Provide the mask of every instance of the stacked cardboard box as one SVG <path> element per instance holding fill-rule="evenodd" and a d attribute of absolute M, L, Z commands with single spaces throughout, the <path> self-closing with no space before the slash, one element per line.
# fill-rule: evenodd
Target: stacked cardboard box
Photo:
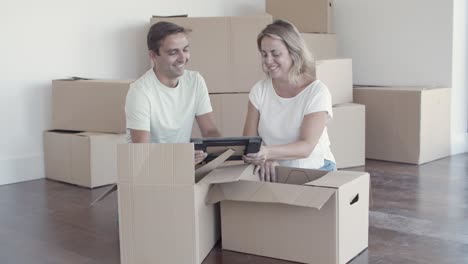
<path fill-rule="evenodd" d="M 45 131 L 43 136 L 44 150 L 45 174 L 47 178 L 90 188 L 116 183 L 116 144 L 127 142 L 124 107 L 126 95 L 131 81 L 103 80 L 72 80 L 53 80 L 52 85 L 52 130 Z"/>
<path fill-rule="evenodd" d="M 300 32 L 331 33 L 333 29 L 333 9 L 332 0 L 294 0 L 289 2 L 281 0 L 266 0 L 266 12 L 272 15 L 274 19 L 281 19 L 290 21 L 298 28 Z"/>

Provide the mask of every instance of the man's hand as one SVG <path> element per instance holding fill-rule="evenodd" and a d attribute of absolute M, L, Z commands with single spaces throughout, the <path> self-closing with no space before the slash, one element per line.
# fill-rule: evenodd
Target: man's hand
<path fill-rule="evenodd" d="M 201 150 L 195 150 L 194 155 L 194 163 L 197 164 L 201 162 L 207 157 L 207 153 Z"/>
<path fill-rule="evenodd" d="M 259 177 L 261 181 L 272 182 L 276 182 L 277 180 L 275 167 L 279 165 L 277 161 L 271 160 L 269 160 L 264 163 L 255 167 L 255 174 L 259 173 Z"/>
<path fill-rule="evenodd" d="M 243 159 L 245 162 L 257 165 L 261 165 L 265 163 L 267 161 L 268 157 L 268 147 L 262 145 L 258 153 L 250 153 L 246 155 L 243 156 Z"/>

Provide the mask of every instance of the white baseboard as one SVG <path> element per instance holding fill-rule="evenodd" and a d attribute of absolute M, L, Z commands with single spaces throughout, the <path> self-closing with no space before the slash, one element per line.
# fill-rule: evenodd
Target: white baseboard
<path fill-rule="evenodd" d="M 468 152 L 468 133 L 462 133 L 454 135 L 452 133 L 451 151 L 451 155 L 454 155 L 462 153 Z"/>
<path fill-rule="evenodd" d="M 38 156 L 19 158 L 0 160 L 0 185 L 10 184 L 25 181 L 37 179 L 44 178 L 44 167 L 43 156 Z"/>

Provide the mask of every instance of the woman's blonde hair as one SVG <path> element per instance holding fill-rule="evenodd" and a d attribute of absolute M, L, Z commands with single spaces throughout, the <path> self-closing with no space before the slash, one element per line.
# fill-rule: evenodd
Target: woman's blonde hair
<path fill-rule="evenodd" d="M 261 51 L 261 42 L 265 36 L 281 40 L 285 45 L 292 59 L 292 66 L 289 73 L 289 78 L 293 83 L 297 83 L 301 75 L 306 75 L 314 79 L 316 78 L 315 69 L 315 62 L 313 57 L 296 27 L 292 23 L 282 20 L 276 20 L 260 32 L 257 38 L 257 42 L 258 50 Z M 268 73 L 264 68 L 264 72 Z"/>

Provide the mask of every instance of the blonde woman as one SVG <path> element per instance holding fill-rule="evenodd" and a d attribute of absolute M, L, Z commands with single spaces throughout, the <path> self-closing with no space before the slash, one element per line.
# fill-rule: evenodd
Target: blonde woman
<path fill-rule="evenodd" d="M 257 38 L 257 45 L 262 57 L 262 67 L 268 77 L 256 83 L 253 87 L 249 95 L 248 111 L 244 128 L 244 136 L 262 136 L 264 144 L 258 153 L 249 154 L 243 157 L 245 161 L 256 165 L 262 180 L 269 181 L 276 181 L 275 168 L 278 165 L 303 168 L 320 169 L 330 171 L 336 170 L 336 165 L 334 157 L 331 151 L 326 125 L 333 115 L 332 110 L 331 96 L 327 86 L 315 77 L 315 63 L 302 38 L 295 26 L 287 21 L 277 20 L 261 31 Z"/>

